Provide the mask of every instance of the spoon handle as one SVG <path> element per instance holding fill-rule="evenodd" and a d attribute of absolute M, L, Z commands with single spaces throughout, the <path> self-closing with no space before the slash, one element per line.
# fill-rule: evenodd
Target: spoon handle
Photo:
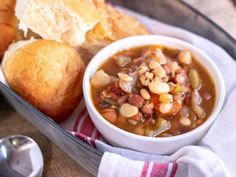
<path fill-rule="evenodd" d="M 6 161 L 2 159 L 1 154 L 0 156 L 0 168 L 1 166 L 0 171 L 0 176 L 3 177 L 25 177 L 15 171 L 8 165 Z"/>
<path fill-rule="evenodd" d="M 0 172 L 0 176 L 3 177 L 25 177 L 20 174 L 16 172 L 7 165 L 3 166 L 2 165 L 1 163 L 0 165 L 1 167 Z"/>

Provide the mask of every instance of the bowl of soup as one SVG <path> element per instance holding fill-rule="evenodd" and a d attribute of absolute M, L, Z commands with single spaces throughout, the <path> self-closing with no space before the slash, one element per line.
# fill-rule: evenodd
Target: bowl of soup
<path fill-rule="evenodd" d="M 214 121 L 222 107 L 225 95 L 225 90 L 223 78 L 219 70 L 210 57 L 197 48 L 186 42 L 170 37 L 154 35 L 143 35 L 126 38 L 113 43 L 101 50 L 90 62 L 85 71 L 83 83 L 83 91 L 86 105 L 90 116 L 97 129 L 99 130 L 107 141 L 113 145 L 150 153 L 161 154 L 169 154 L 174 152 L 184 146 L 194 144 L 200 141 Z"/>

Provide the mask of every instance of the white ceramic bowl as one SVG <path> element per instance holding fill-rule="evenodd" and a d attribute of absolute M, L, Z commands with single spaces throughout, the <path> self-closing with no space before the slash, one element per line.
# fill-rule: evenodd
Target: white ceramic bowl
<path fill-rule="evenodd" d="M 221 74 L 219 70 L 212 60 L 207 55 L 197 48 L 183 41 L 173 38 L 163 36 L 153 35 L 143 35 L 141 36 L 136 36 L 123 39 L 113 43 L 101 50 L 97 55 L 93 57 L 86 69 L 84 76 L 83 83 L 83 91 L 86 105 L 90 116 L 93 122 L 97 128 L 105 138 L 108 141 L 112 144 L 116 146 L 124 147 L 150 153 L 161 154 L 170 154 L 174 152 L 182 147 L 187 145 L 196 144 L 205 135 L 217 116 L 222 107 L 224 101 L 225 95 L 225 87 L 223 79 Z M 210 116 L 202 125 L 195 129 L 187 133 L 171 137 L 163 137 L 159 138 L 139 136 L 140 135 L 133 134 L 116 127 L 104 119 L 99 113 L 94 106 L 92 101 L 91 96 L 90 80 L 92 76 L 103 63 L 110 57 L 120 51 L 136 47 L 142 46 L 146 46 L 149 45 L 161 45 L 175 49 L 186 50 L 191 51 L 195 59 L 203 65 L 208 71 L 210 75 L 214 82 L 216 89 L 216 100 L 213 111 Z"/>

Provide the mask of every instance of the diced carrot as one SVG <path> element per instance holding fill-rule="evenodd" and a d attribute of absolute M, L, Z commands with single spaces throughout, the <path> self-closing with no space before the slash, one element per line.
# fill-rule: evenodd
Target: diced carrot
<path fill-rule="evenodd" d="M 159 107 L 159 103 L 160 103 L 159 99 L 159 95 L 155 94 L 151 94 L 151 100 L 155 107 L 155 108 Z"/>

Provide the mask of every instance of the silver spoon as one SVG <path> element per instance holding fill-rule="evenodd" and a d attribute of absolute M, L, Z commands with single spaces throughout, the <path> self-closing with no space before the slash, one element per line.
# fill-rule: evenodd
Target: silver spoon
<path fill-rule="evenodd" d="M 0 142 L 0 176 L 3 177 L 40 177 L 42 176 L 43 168 L 44 165 L 42 153 L 37 143 L 32 139 L 26 136 L 20 135 L 13 135 L 15 136 L 11 136 L 1 139 Z"/>

